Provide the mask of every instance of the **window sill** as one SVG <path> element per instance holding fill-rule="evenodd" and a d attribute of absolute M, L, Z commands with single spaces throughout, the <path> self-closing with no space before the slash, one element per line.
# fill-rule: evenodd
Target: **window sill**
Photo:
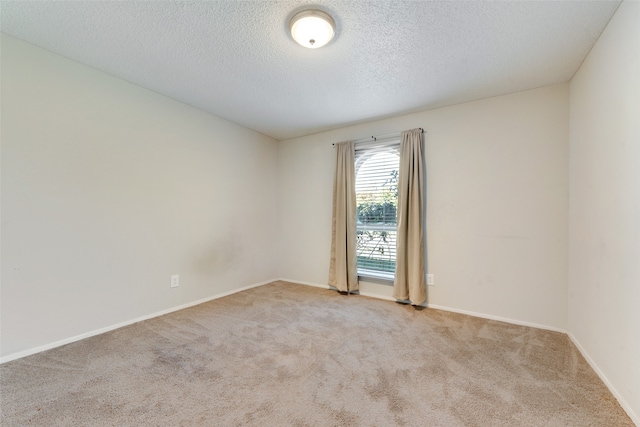
<path fill-rule="evenodd" d="M 389 286 L 393 286 L 394 282 L 394 274 L 386 274 L 368 270 L 358 270 L 358 279 L 366 282 L 385 285 Z"/>

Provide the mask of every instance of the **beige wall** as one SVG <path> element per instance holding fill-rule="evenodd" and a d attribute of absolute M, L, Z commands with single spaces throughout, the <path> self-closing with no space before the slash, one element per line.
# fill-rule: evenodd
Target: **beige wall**
<path fill-rule="evenodd" d="M 624 1 L 573 79 L 570 88 L 570 263 L 568 327 L 570 333 L 638 425 L 640 425 L 640 2 Z"/>
<path fill-rule="evenodd" d="M 558 85 L 350 127 L 279 142 L 279 205 L 280 277 L 316 285 L 327 285 L 331 219 L 331 194 L 334 160 L 331 143 L 418 127 L 425 128 L 427 179 L 427 222 L 428 270 L 435 275 L 436 286 L 428 287 L 429 304 L 487 316 L 558 329 L 566 328 L 568 233 L 568 84 Z M 363 284 L 363 293 L 391 296 L 390 286 Z"/>
<path fill-rule="evenodd" d="M 4 359 L 140 317 L 275 278 L 277 261 L 275 250 L 277 141 L 5 35 L 2 36 L 2 231 L 1 354 Z M 180 287 L 169 289 L 170 274 L 180 273 Z"/>

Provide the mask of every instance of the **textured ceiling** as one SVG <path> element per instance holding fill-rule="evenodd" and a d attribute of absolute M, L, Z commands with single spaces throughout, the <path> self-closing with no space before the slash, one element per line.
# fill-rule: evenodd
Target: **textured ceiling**
<path fill-rule="evenodd" d="M 273 137 L 286 139 L 369 120 L 569 81 L 619 5 L 619 1 L 320 1 L 310 2 L 293 1 L 2 1 L 1 6 L 1 31 Z M 310 4 L 331 14 L 337 23 L 336 38 L 324 48 L 312 50 L 296 45 L 288 31 L 288 18 Z"/>

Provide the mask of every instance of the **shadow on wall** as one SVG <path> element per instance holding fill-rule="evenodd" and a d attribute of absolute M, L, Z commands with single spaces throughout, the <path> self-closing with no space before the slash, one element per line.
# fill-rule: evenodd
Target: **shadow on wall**
<path fill-rule="evenodd" d="M 193 265 L 195 271 L 199 274 L 206 277 L 216 277 L 228 273 L 239 266 L 243 261 L 244 251 L 240 242 L 242 237 L 235 234 L 231 234 L 214 241 L 203 251 L 194 257 L 195 261 Z"/>

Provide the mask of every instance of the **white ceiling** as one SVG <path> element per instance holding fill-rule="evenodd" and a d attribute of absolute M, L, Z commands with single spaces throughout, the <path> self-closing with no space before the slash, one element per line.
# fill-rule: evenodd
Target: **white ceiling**
<path fill-rule="evenodd" d="M 272 1 L 1 1 L 1 31 L 278 139 L 285 139 L 361 122 L 563 82 L 571 78 L 621 2 L 617 1 L 348 1 L 344 0 Z M 322 49 L 306 49 L 294 43 L 288 31 L 288 19 L 309 4 L 331 14 L 337 23 L 337 37 Z"/>

